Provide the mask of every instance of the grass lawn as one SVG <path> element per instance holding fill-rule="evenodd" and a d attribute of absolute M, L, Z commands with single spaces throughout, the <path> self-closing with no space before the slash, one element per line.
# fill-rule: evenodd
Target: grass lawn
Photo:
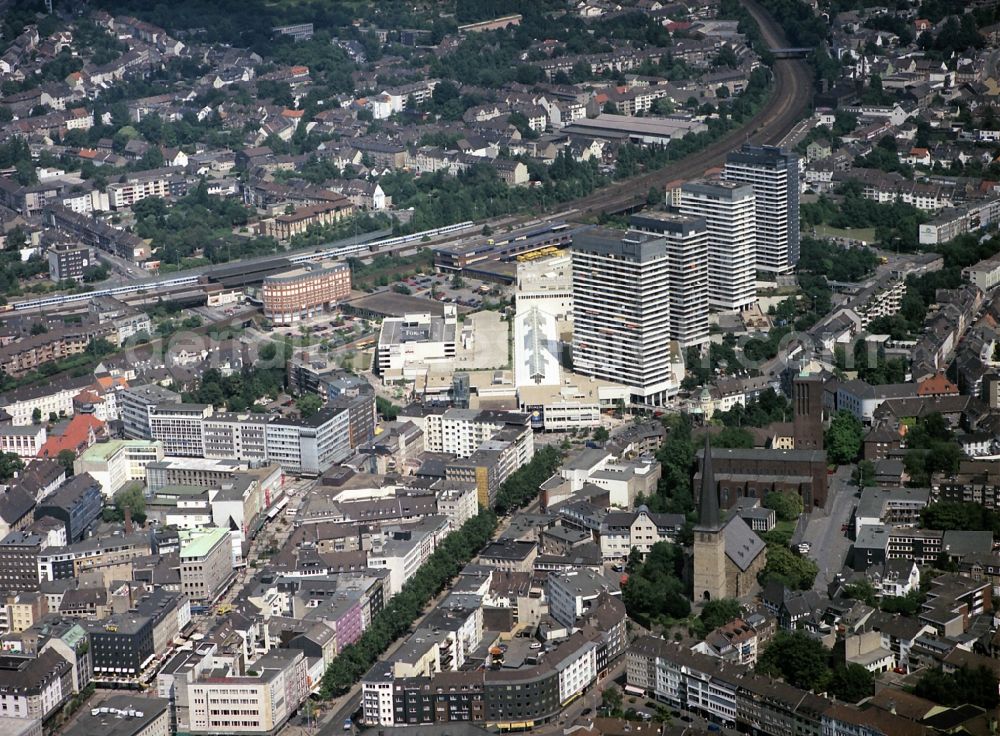
<path fill-rule="evenodd" d="M 796 522 L 792 521 L 778 521 L 775 526 L 770 532 L 766 532 L 764 535 L 766 541 L 786 546 L 789 544 L 796 526 Z"/>
<path fill-rule="evenodd" d="M 836 228 L 826 225 L 818 225 L 815 229 L 816 236 L 821 237 L 850 239 L 863 241 L 868 244 L 874 244 L 876 237 L 876 232 L 875 228 L 868 228 L 846 229 Z"/>

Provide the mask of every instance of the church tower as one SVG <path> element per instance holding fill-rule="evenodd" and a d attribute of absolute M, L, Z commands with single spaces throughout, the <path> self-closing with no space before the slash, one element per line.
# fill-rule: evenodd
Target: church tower
<path fill-rule="evenodd" d="M 716 600 L 727 597 L 725 538 L 724 529 L 720 519 L 719 498 L 712 465 L 711 448 L 707 433 L 702 465 L 700 497 L 699 522 L 694 528 L 693 563 L 693 596 L 696 601 Z"/>

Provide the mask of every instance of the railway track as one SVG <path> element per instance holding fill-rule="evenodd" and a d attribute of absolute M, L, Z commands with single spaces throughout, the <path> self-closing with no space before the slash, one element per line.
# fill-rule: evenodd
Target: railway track
<path fill-rule="evenodd" d="M 670 181 L 699 177 L 711 168 L 722 164 L 727 154 L 745 142 L 751 142 L 760 145 L 777 145 L 803 117 L 810 105 L 812 79 L 811 68 L 805 61 L 797 59 L 776 60 L 773 67 L 773 88 L 764 106 L 747 122 L 701 150 L 665 167 L 604 188 L 582 198 L 561 204 L 560 208 L 571 209 L 590 214 L 619 211 L 630 204 L 644 202 L 649 189 L 662 187 Z M 743 0 L 744 4 L 757 21 L 765 41 L 772 49 L 788 45 L 783 32 L 773 18 L 753 0 Z"/>

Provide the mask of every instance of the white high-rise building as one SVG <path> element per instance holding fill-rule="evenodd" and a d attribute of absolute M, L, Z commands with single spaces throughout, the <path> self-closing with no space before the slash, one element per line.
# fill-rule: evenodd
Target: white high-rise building
<path fill-rule="evenodd" d="M 756 199 L 756 269 L 778 273 L 789 273 L 799 261 L 799 192 L 798 179 L 799 171 L 798 156 L 790 151 L 773 146 L 755 146 L 747 144 L 728 155 L 723 174 L 725 180 L 752 185 Z"/>
<path fill-rule="evenodd" d="M 671 345 L 669 303 L 670 262 L 664 239 L 650 234 L 631 231 L 624 235 L 610 230 L 592 230 L 575 237 L 572 247 L 574 335 L 573 340 L 573 367 L 575 372 L 629 386 L 634 403 L 657 406 L 664 405 L 679 387 L 673 369 L 676 344 Z"/>
<path fill-rule="evenodd" d="M 670 336 L 682 348 L 701 344 L 709 340 L 708 297 L 708 231 L 705 219 L 663 212 L 651 211 L 632 216 L 629 223 L 635 230 L 663 237 L 669 264 L 669 308 Z"/>
<path fill-rule="evenodd" d="M 756 303 L 756 233 L 755 195 L 752 186 L 728 181 L 697 181 L 685 183 L 681 188 L 681 212 L 685 215 L 704 218 L 708 232 L 708 270 L 709 304 L 714 310 L 745 310 Z"/>

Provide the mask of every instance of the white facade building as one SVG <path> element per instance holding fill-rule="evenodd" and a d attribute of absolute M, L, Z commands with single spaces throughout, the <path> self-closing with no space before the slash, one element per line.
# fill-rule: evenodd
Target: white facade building
<path fill-rule="evenodd" d="M 573 365 L 575 372 L 629 386 L 634 404 L 664 406 L 679 388 L 672 357 L 677 345 L 671 346 L 669 304 L 669 260 L 663 239 L 633 231 L 623 237 L 611 231 L 589 231 L 574 240 L 572 248 L 574 307 Z"/>
<path fill-rule="evenodd" d="M 709 263 L 708 268 L 709 303 L 712 308 L 725 311 L 741 311 L 756 303 L 756 202 L 753 186 L 727 181 L 712 182 L 701 181 L 685 183 L 681 189 L 681 210 L 684 215 L 705 218 L 709 235 L 708 250 Z"/>
<path fill-rule="evenodd" d="M 799 256 L 799 160 L 797 154 L 772 146 L 760 147 L 746 144 L 728 156 L 723 175 L 725 180 L 753 186 L 756 204 L 756 267 L 761 270 L 786 274 L 797 264 Z"/>
<path fill-rule="evenodd" d="M 663 238 L 669 263 L 669 306 L 670 336 L 683 348 L 704 343 L 709 339 L 708 301 L 708 231 L 705 219 L 660 212 L 651 212 L 633 216 L 630 220 L 630 225 L 637 230 L 650 233 Z"/>

